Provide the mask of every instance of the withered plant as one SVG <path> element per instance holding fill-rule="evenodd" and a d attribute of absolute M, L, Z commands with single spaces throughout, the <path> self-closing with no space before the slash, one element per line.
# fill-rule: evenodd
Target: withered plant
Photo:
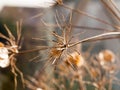
<path fill-rule="evenodd" d="M 5 23 L 4 25 L 5 29 L 7 32 L 8 36 L 4 35 L 5 34 L 0 33 L 0 38 L 5 39 L 6 42 L 0 42 L 0 52 L 1 52 L 0 54 L 5 55 L 3 56 L 0 55 L 0 59 L 1 57 L 0 61 L 4 63 L 1 63 L 1 67 L 0 65 L 1 68 L 5 68 L 10 66 L 11 67 L 11 71 L 14 75 L 14 79 L 15 89 L 16 90 L 17 86 L 17 75 L 20 74 L 21 79 L 24 86 L 24 81 L 23 74 L 16 65 L 16 60 L 17 62 L 16 57 L 16 56 L 19 52 L 20 47 L 21 49 L 20 43 L 21 37 L 21 33 L 22 27 L 21 29 L 22 23 L 22 21 L 18 21 L 17 23 L 16 21 L 16 29 L 17 37 L 14 36 L 11 32 L 11 31 Z"/>
<path fill-rule="evenodd" d="M 32 39 L 48 42 L 52 45 L 49 45 L 37 46 L 37 49 L 34 49 L 26 51 L 21 52 L 19 51 L 19 47 L 21 35 L 21 22 L 17 23 L 17 38 L 15 37 L 14 36 L 6 25 L 4 25 L 5 28 L 8 33 L 8 37 L 0 33 L 0 37 L 6 40 L 8 42 L 4 43 L 0 42 L 0 60 L 4 60 L 6 64 L 2 66 L 2 68 L 7 67 L 8 67 L 10 64 L 12 73 L 14 74 L 15 88 L 17 87 L 17 73 L 19 73 L 21 77 L 22 82 L 24 83 L 24 81 L 22 72 L 18 69 L 15 63 L 17 61 L 15 56 L 19 53 L 31 52 L 35 51 L 39 51 L 45 53 L 44 58 L 40 59 L 39 61 L 44 61 L 45 63 L 42 69 L 38 70 L 34 77 L 27 76 L 29 77 L 25 81 L 26 87 L 27 87 L 32 90 L 72 90 L 76 87 L 76 90 L 86 90 L 90 87 L 92 87 L 92 90 L 112 90 L 112 86 L 114 83 L 119 85 L 120 81 L 115 75 L 119 72 L 119 68 L 116 54 L 109 50 L 108 49 L 100 51 L 100 52 L 93 55 L 87 56 L 85 55 L 91 52 L 90 51 L 84 52 L 80 49 L 80 45 L 84 43 L 88 43 L 112 39 L 120 38 L 120 34 L 119 29 L 120 31 L 120 26 L 115 24 L 111 24 L 107 22 L 104 20 L 97 18 L 82 11 L 77 9 L 74 9 L 66 5 L 61 1 L 63 0 L 56 0 L 56 4 L 59 6 L 68 10 L 70 10 L 70 14 L 69 14 L 67 19 L 63 14 L 56 12 L 55 21 L 56 19 L 56 24 L 50 24 L 42 20 L 44 27 L 56 27 L 56 30 L 52 30 L 52 32 L 48 34 L 54 39 L 50 40 L 47 40 L 43 38 L 32 37 L 34 38 Z M 80 15 L 86 16 L 97 21 L 110 26 L 116 30 L 111 30 L 107 29 L 90 27 L 84 26 L 79 26 L 75 25 L 72 22 L 73 17 L 73 13 Z M 82 33 L 82 32 L 75 34 L 74 33 L 74 28 L 81 28 L 91 30 L 89 29 L 96 30 L 102 30 L 105 32 L 104 33 L 89 37 L 83 39 L 79 39 L 79 37 Z M 111 0 L 101 0 L 101 1 L 115 17 L 118 21 L 120 21 L 119 10 L 115 3 Z M 53 68 L 54 66 L 54 72 L 50 67 L 48 70 L 48 76 L 47 74 L 43 72 L 46 67 L 47 69 L 50 64 Z M 32 57 L 31 61 L 36 59 L 38 60 L 40 56 L 37 56 L 33 58 Z M 2 48 L 3 50 L 3 55 L 7 55 L 4 57 L 1 56 Z M 50 75 L 50 72 L 52 72 L 52 75 Z"/>
<path fill-rule="evenodd" d="M 84 90 L 87 89 L 87 85 L 94 87 L 94 90 L 112 90 L 112 85 L 114 82 L 118 82 L 119 84 L 119 79 L 115 77 L 116 70 L 120 67 L 115 67 L 116 63 L 114 63 L 113 59 L 115 59 L 115 56 L 113 52 L 109 51 L 110 50 L 100 52 L 97 56 L 92 56 L 94 57 L 93 59 L 91 55 L 88 61 L 86 58 L 83 54 L 76 46 L 86 42 L 93 42 L 97 41 L 106 40 L 110 39 L 119 38 L 119 33 L 120 35 L 119 28 L 120 30 L 119 25 L 114 25 L 101 19 L 97 18 L 82 11 L 76 9 L 70 8 L 70 7 L 66 5 L 61 1 L 58 5 L 65 8 L 69 9 L 72 13 L 82 14 L 82 15 L 86 16 L 103 23 L 103 24 L 111 26 L 116 29 L 114 30 L 110 30 L 98 28 L 93 28 L 91 29 L 98 30 L 103 30 L 107 31 L 101 34 L 83 39 L 82 40 L 74 41 L 77 35 L 74 35 L 73 32 L 73 28 L 88 28 L 89 30 L 92 28 L 88 27 L 83 27 L 77 26 L 72 23 L 72 16 L 70 13 L 70 17 L 68 21 L 67 22 L 63 14 L 62 16 L 61 14 L 62 18 L 58 15 L 61 15 L 57 13 L 56 18 L 56 25 L 49 24 L 43 21 L 44 25 L 47 27 L 58 27 L 57 30 L 50 33 L 50 36 L 54 37 L 54 40 L 51 40 L 52 46 L 45 46 L 47 49 L 47 53 L 48 55 L 45 60 L 45 67 L 49 65 L 55 65 L 55 77 L 52 77 L 52 81 L 54 81 L 54 84 L 57 89 L 61 89 L 66 90 L 69 88 L 67 88 L 68 86 L 71 88 L 68 89 L 73 90 L 72 89 L 70 86 L 74 85 L 75 82 L 73 81 L 77 81 L 79 85 L 78 86 L 80 90 Z M 66 87 L 66 80 L 68 80 L 70 84 Z M 114 7 L 114 8 L 118 9 L 112 2 L 111 0 L 110 1 Z M 43 39 L 42 39 L 34 38 L 40 40 L 45 40 Z M 105 3 L 104 0 L 100 0 L 104 3 Z M 39 77 L 40 73 L 36 76 Z M 65 22 L 63 22 L 61 24 L 61 20 Z M 108 7 L 108 4 L 105 5 Z M 72 68 L 73 70 L 69 69 Z M 78 37 L 80 35 L 79 33 Z M 102 58 L 101 56 L 102 53 Z"/>

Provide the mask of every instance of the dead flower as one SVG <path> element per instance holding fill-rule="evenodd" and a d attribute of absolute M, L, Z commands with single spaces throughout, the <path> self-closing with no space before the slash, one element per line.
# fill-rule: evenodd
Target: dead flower
<path fill-rule="evenodd" d="M 4 35 L 1 33 L 0 34 L 0 38 L 2 38 L 6 40 L 6 43 L 4 43 L 0 42 L 0 66 L 1 68 L 5 68 L 9 66 L 11 66 L 11 70 L 14 75 L 15 89 L 17 88 L 17 73 L 19 73 L 21 77 L 22 82 L 24 85 L 24 81 L 23 74 L 17 67 L 16 64 L 16 60 L 15 56 L 19 53 L 19 48 L 21 47 L 19 47 L 21 36 L 21 26 L 22 22 L 20 21 L 21 22 L 17 22 L 16 24 L 17 32 L 16 30 L 17 34 L 17 39 L 15 38 L 13 34 L 12 34 L 10 30 L 7 26 L 7 25 L 4 24 L 4 26 L 8 34 L 8 37 Z"/>

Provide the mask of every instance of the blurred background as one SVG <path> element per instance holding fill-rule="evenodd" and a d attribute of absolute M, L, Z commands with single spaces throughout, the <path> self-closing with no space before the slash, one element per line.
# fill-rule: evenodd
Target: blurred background
<path fill-rule="evenodd" d="M 5 35 L 7 35 L 7 31 L 6 33 L 4 26 L 3 28 L 3 24 L 5 24 L 9 27 L 10 27 L 11 32 L 15 35 L 15 26 L 16 21 L 20 20 L 21 19 L 23 20 L 22 31 L 22 38 L 21 51 L 24 50 L 29 50 L 37 48 L 37 46 L 44 45 L 49 45 L 52 43 L 47 42 L 47 40 L 52 40 L 53 37 L 49 35 L 50 33 L 51 32 L 57 29 L 56 27 L 46 27 L 44 26 L 42 21 L 44 21 L 47 23 L 51 24 L 55 24 L 56 20 L 55 16 L 57 12 L 60 13 L 65 16 L 65 19 L 68 20 L 70 15 L 71 11 L 61 6 L 57 5 L 56 6 L 48 8 L 33 8 L 32 6 L 28 8 L 26 7 L 20 7 L 4 6 L 0 11 L 0 32 L 4 34 Z M 120 23 L 107 9 L 102 3 L 100 0 L 63 0 L 64 4 L 65 4 L 72 8 L 81 10 L 89 14 L 112 24 L 120 26 Z M 76 28 L 73 28 L 73 33 L 77 33 L 84 32 L 78 36 L 78 40 L 81 40 L 85 38 L 100 34 L 107 31 L 103 30 L 91 29 L 86 27 L 103 28 L 110 31 L 111 30 L 115 30 L 115 28 L 98 21 L 84 15 L 75 13 L 73 10 L 72 20 L 72 24 L 80 27 Z M 30 62 L 31 59 L 38 55 L 39 55 L 38 61 L 41 57 L 45 57 L 45 53 L 43 53 L 39 51 L 36 51 L 31 53 L 26 53 L 17 55 L 17 61 L 16 63 L 25 76 L 25 77 L 30 76 L 36 77 L 36 79 L 39 75 L 38 74 L 39 69 L 43 67 L 43 63 L 41 62 Z M 94 46 L 90 52 L 90 53 L 95 54 L 104 49 L 109 49 L 119 56 L 120 50 L 120 40 L 118 39 L 111 39 L 113 40 L 108 40 L 97 42 L 89 43 L 85 43 L 79 46 L 79 49 L 83 52 L 85 52 L 89 47 L 94 45 Z M 10 67 L 6 68 L 0 68 L 0 90 L 14 90 L 14 77 L 12 73 L 11 72 Z M 22 85 L 19 74 L 18 76 L 18 85 L 17 90 L 32 90 L 27 88 L 22 88 Z M 37 41 L 31 38 L 40 38 L 44 36 L 46 40 L 46 41 Z M 113 85 L 113 90 L 119 90 L 120 86 L 116 85 L 114 87 Z M 114 0 L 119 8 L 120 0 Z M 4 42 L 4 40 L 0 38 L 0 42 Z M 75 88 L 71 90 L 80 90 Z M 90 88 L 86 89 L 89 90 L 93 90 Z M 69 90 L 67 89 L 60 89 L 61 90 Z M 55 90 L 59 90 L 59 89 L 55 89 Z M 119 15 L 120 17 L 120 12 Z M 40 89 L 35 89 L 38 90 Z"/>

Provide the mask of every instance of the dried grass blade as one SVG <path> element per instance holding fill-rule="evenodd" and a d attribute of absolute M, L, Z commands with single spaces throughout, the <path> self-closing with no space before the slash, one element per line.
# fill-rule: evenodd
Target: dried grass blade
<path fill-rule="evenodd" d="M 15 38 L 8 27 L 7 26 L 5 23 L 4 26 L 8 34 L 10 39 L 13 40 L 15 40 Z"/>
<path fill-rule="evenodd" d="M 20 22 L 16 22 L 17 34 L 17 46 L 20 42 L 21 37 L 22 25 L 22 20 L 18 21 Z"/>

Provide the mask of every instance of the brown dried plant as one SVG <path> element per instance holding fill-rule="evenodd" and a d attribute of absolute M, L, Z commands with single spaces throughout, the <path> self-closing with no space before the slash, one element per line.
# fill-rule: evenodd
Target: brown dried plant
<path fill-rule="evenodd" d="M 16 65 L 16 60 L 17 62 L 16 57 L 16 56 L 19 52 L 20 47 L 19 44 L 20 46 L 21 34 L 21 29 L 22 21 L 18 21 L 20 22 L 16 22 L 16 27 L 17 37 L 14 36 L 11 32 L 11 31 L 5 23 L 4 25 L 6 32 L 7 30 L 8 36 L 6 36 L 1 33 L 0 34 L 0 38 L 2 38 L 6 40 L 6 42 L 5 43 L 1 42 L 0 47 L 5 48 L 3 49 L 7 50 L 7 53 L 3 53 L 6 54 L 8 57 L 8 61 L 5 62 L 8 64 L 1 68 L 5 68 L 9 66 L 11 67 L 11 71 L 14 75 L 14 79 L 15 89 L 16 90 L 17 86 L 17 76 L 18 74 L 16 73 L 19 73 L 23 84 L 24 86 L 24 82 L 23 73 L 21 71 L 21 69 L 20 71 Z M 3 57 L 3 61 L 6 61 L 4 59 Z M 4 62 L 3 64 L 5 64 Z"/>
<path fill-rule="evenodd" d="M 86 85 L 90 85 L 94 87 L 96 88 L 94 89 L 105 90 L 106 90 L 105 86 L 109 85 L 109 90 L 111 90 L 111 82 L 112 82 L 110 78 L 112 77 L 112 78 L 116 76 L 112 75 L 111 74 L 111 70 L 112 70 L 116 71 L 110 67 L 109 70 L 107 67 L 107 69 L 102 66 L 100 61 L 95 62 L 98 63 L 95 65 L 90 65 L 88 64 L 96 61 L 94 59 L 91 61 L 86 61 L 83 56 L 81 51 L 80 53 L 79 50 L 74 48 L 75 46 L 85 42 L 91 42 L 95 41 L 109 39 L 112 35 L 112 39 L 114 35 L 119 35 L 120 33 L 120 32 L 109 32 L 98 35 L 92 37 L 86 38 L 82 40 L 75 42 L 73 42 L 74 35 L 72 35 L 71 25 L 69 24 L 64 24 L 67 26 L 63 27 L 59 27 L 62 28 L 62 34 L 60 34 L 56 32 L 52 32 L 53 37 L 55 37 L 55 40 L 51 41 L 54 43 L 53 46 L 49 47 L 48 50 L 48 54 L 49 54 L 45 62 L 46 64 L 44 65 L 52 64 L 50 65 L 55 65 L 55 67 L 57 67 L 56 71 L 61 78 L 65 77 L 65 78 L 69 79 L 70 78 L 72 80 L 70 84 L 72 86 L 74 86 L 74 81 L 76 81 L 78 82 L 80 86 L 79 87 L 80 90 L 86 90 Z M 59 82 L 60 84 L 61 80 L 57 79 L 56 80 L 53 76 L 52 79 L 54 82 L 55 86 L 57 86 L 57 88 L 62 88 L 62 86 L 64 90 L 68 90 L 64 88 L 67 86 L 61 85 L 60 87 Z M 108 59 L 114 58 L 114 56 L 113 52 L 111 57 L 111 53 L 108 52 L 108 55 L 104 54 L 108 61 L 112 61 Z M 88 77 L 91 77 L 92 81 L 90 80 L 91 81 L 84 80 L 84 77 L 85 79 L 88 74 Z M 76 71 L 73 71 L 70 69 L 68 70 L 69 67 Z M 64 66 L 58 66 L 62 64 L 66 65 Z M 41 71 L 38 75 L 39 78 Z M 49 25 L 47 24 L 44 22 L 45 25 Z M 40 39 L 38 40 L 42 40 L 44 39 Z M 61 24 L 57 25 L 60 26 L 60 25 Z M 73 73 L 70 73 L 71 71 Z M 63 82 L 65 82 L 65 81 L 61 81 Z M 70 72 L 68 71 L 70 70 Z M 110 73 L 109 71 L 110 69 Z M 71 22 L 71 19 L 70 20 Z"/>
<path fill-rule="evenodd" d="M 79 85 L 78 86 L 80 87 L 77 87 L 81 90 L 86 90 L 87 89 L 87 85 L 95 87 L 94 88 L 94 90 L 112 90 L 112 84 L 116 83 L 119 84 L 119 79 L 115 76 L 117 72 L 119 69 L 120 68 L 115 66 L 117 66 L 117 63 L 113 62 L 107 62 L 105 61 L 106 64 L 101 64 L 101 58 L 99 58 L 99 53 L 97 57 L 98 58 L 92 58 L 88 60 L 90 61 L 86 61 L 89 72 L 88 70 L 87 72 L 85 68 L 79 68 L 77 71 L 71 70 L 67 68 L 63 65 L 59 65 L 57 70 L 54 73 L 58 75 L 56 79 L 56 76 L 51 78 L 54 82 L 55 87 L 60 88 L 58 89 L 63 88 L 65 90 L 69 89 L 68 88 L 66 85 L 66 80 L 68 80 L 70 85 L 69 88 L 71 90 L 74 86 L 76 81 Z M 106 59 L 108 60 L 109 58 L 109 61 L 114 58 L 110 58 L 112 57 L 110 56 L 115 54 L 111 51 L 109 49 L 106 56 L 106 53 L 103 53 L 104 51 L 99 52 L 104 54 L 104 57 L 108 58 Z M 89 78 L 91 79 L 84 79 L 86 78 L 90 77 Z M 108 88 L 105 87 L 107 86 Z"/>
<path fill-rule="evenodd" d="M 58 6 L 62 6 L 60 7 L 70 10 L 75 13 L 80 14 L 95 20 L 97 21 L 105 24 L 113 27 L 118 30 L 120 29 L 120 26 L 118 25 L 114 25 L 108 22 L 106 22 L 106 21 L 91 15 L 85 12 L 78 9 L 75 9 L 68 6 L 64 4 L 62 0 L 57 0 L 57 2 Z M 114 1 L 112 0 L 101 0 L 104 5 L 105 3 L 105 5 L 115 17 L 116 18 L 119 20 L 119 10 Z M 113 7 L 110 6 L 112 5 Z M 110 3 L 111 5 L 109 5 Z"/>
<path fill-rule="evenodd" d="M 51 25 L 43 21 L 43 22 L 46 27 L 48 26 L 52 26 L 59 27 L 59 29 L 57 28 L 60 31 L 53 31 L 50 34 L 54 39 L 49 42 L 52 43 L 52 46 L 38 46 L 38 48 L 37 49 L 19 52 L 19 46 L 21 35 L 21 21 L 19 24 L 17 21 L 17 40 L 6 25 L 4 25 L 5 28 L 8 33 L 8 37 L 0 33 L 0 37 L 6 40 L 8 42 L 6 43 L 0 43 L 0 50 L 2 50 L 1 47 L 5 49 L 6 50 L 5 55 L 6 53 L 9 57 L 8 63 L 10 64 L 12 73 L 14 74 L 15 88 L 16 90 L 17 84 L 17 73 L 19 73 L 21 77 L 22 82 L 24 83 L 24 80 L 22 72 L 17 68 L 16 64 L 16 60 L 15 56 L 19 53 L 32 52 L 38 50 L 42 51 L 47 50 L 46 60 L 43 57 L 43 61 L 45 61 L 44 67 L 40 70 L 44 71 L 42 70 L 47 67 L 45 66 L 51 65 L 55 66 L 56 71 L 54 72 L 55 76 L 57 74 L 59 78 L 52 77 L 52 80 L 52 81 L 57 88 L 60 89 L 68 90 L 68 88 L 63 84 L 68 78 L 70 81 L 70 89 L 72 90 L 72 85 L 73 87 L 76 80 L 79 84 L 79 89 L 82 90 L 86 90 L 86 86 L 89 85 L 93 86 L 96 90 L 107 90 L 106 87 L 108 85 L 109 90 L 112 90 L 112 85 L 113 81 L 120 82 L 118 81 L 120 80 L 115 77 L 116 72 L 119 67 L 114 66 L 118 64 L 115 63 L 115 55 L 112 51 L 108 50 L 101 51 L 100 53 L 95 56 L 90 56 L 89 60 L 87 60 L 83 53 L 77 48 L 76 47 L 81 44 L 87 42 L 92 42 L 104 40 L 109 39 L 120 38 L 120 34 L 119 29 L 120 31 L 120 26 L 111 24 L 101 19 L 97 18 L 82 11 L 75 9 L 71 8 L 63 3 L 62 0 L 57 0 L 57 4 L 62 7 L 66 8 L 72 12 L 69 16 L 68 22 L 65 18 L 65 16 L 57 13 L 56 17 L 56 21 L 57 25 Z M 82 15 L 86 16 L 103 23 L 107 25 L 111 26 L 116 29 L 110 31 L 110 30 L 98 28 L 84 27 L 77 26 L 72 23 L 72 13 L 82 14 Z M 83 39 L 81 40 L 75 41 L 74 42 L 75 38 L 79 35 L 73 34 L 74 30 L 73 28 L 82 28 L 100 30 L 106 30 L 107 32 L 94 36 Z M 47 83 L 47 79 L 51 78 L 51 77 L 45 76 L 47 77 L 43 77 L 43 82 L 38 80 L 38 81 L 34 78 L 29 77 L 29 80 L 25 80 L 25 85 L 26 83 L 27 87 L 33 90 L 37 90 L 41 89 L 46 90 L 47 85 L 44 84 Z M 107 4 L 105 0 L 101 0 L 102 2 L 119 21 L 120 18 L 116 12 L 117 11 L 119 14 L 119 10 L 113 2 L 114 1 L 110 0 Z M 41 71 L 40 71 L 37 77 L 38 78 L 42 78 Z M 111 3 L 112 7 L 117 10 L 115 12 L 108 3 Z M 49 40 L 43 39 L 33 38 L 35 39 L 47 41 Z M 6 60 L 6 58 L 0 57 L 0 60 Z M 36 57 L 32 59 L 33 60 L 39 57 L 39 56 Z M 86 81 L 86 77 L 90 77 L 90 79 L 88 78 Z M 53 90 L 53 89 L 54 88 L 50 89 Z M 8 66 L 7 64 L 6 67 Z"/>
<path fill-rule="evenodd" d="M 96 57 L 93 59 L 89 61 L 87 61 L 84 59 L 82 58 L 85 56 L 82 56 L 82 52 L 79 51 L 81 50 L 77 50 L 74 48 L 72 47 L 77 47 L 75 46 L 85 42 L 92 42 L 104 40 L 109 39 L 119 38 L 120 32 L 119 33 L 120 26 L 111 24 L 105 21 L 88 14 L 82 11 L 75 9 L 73 9 L 61 2 L 59 4 L 59 0 L 58 0 L 58 4 L 61 6 L 66 8 L 72 11 L 72 13 L 78 13 L 96 20 L 105 24 L 108 25 L 113 26 L 111 27 L 115 28 L 115 31 L 114 30 L 101 34 L 83 39 L 76 42 L 73 41 L 73 39 L 76 35 L 72 35 L 73 29 L 72 27 L 76 27 L 76 26 L 72 24 L 71 19 L 72 21 L 72 16 L 70 16 L 69 21 L 68 23 L 65 22 L 61 24 L 59 21 L 59 20 L 56 19 L 57 25 L 51 25 L 47 23 L 43 22 L 45 25 L 46 26 L 52 26 L 59 27 L 60 31 L 59 29 L 60 34 L 54 31 L 52 32 L 51 36 L 55 38 L 55 40 L 51 41 L 53 46 L 48 47 L 48 54 L 49 54 L 46 60 L 46 65 L 51 64 L 58 68 L 56 71 L 58 70 L 58 75 L 62 75 L 63 77 L 70 78 L 69 73 L 73 79 L 76 79 L 76 76 L 79 83 L 79 84 L 83 84 L 81 90 L 85 90 L 84 85 L 91 85 L 95 87 L 95 90 L 107 90 L 105 86 L 109 85 L 109 90 L 112 90 L 112 85 L 114 79 L 119 82 L 119 78 L 118 80 L 116 80 L 115 74 L 116 70 L 115 63 L 112 63 L 114 58 L 115 57 L 114 53 L 110 53 L 112 52 L 108 50 L 104 52 L 105 51 L 100 52 L 97 57 L 96 59 Z M 70 67 L 68 66 L 72 67 L 73 70 L 77 70 L 78 71 L 73 71 L 73 75 L 69 72 L 67 72 L 66 67 Z M 63 86 L 60 86 L 59 83 L 59 77 L 57 81 L 55 78 L 55 85 L 60 88 Z M 87 74 L 88 74 L 89 77 L 91 77 L 90 81 L 84 80 L 84 79 Z M 65 67 L 57 65 L 60 63 L 61 63 L 65 65 Z M 82 70 L 78 67 L 81 67 L 83 65 L 85 69 Z M 62 20 L 65 21 L 64 16 L 62 16 Z M 113 8 L 117 8 L 113 3 L 111 4 L 115 7 Z M 84 72 L 85 70 L 85 74 L 81 74 L 81 72 Z M 84 64 L 80 61 L 83 60 Z M 102 60 L 101 57 L 101 52 L 102 54 Z M 61 19 L 58 15 L 57 17 Z M 106 66 L 106 62 L 107 64 L 109 66 Z M 118 31 L 118 32 L 114 32 L 116 31 Z M 103 1 L 105 0 L 100 0 Z M 106 5 L 108 8 L 107 4 Z M 97 28 L 92 28 L 95 29 Z M 103 29 L 106 30 L 108 29 Z M 62 72 L 63 70 L 63 73 L 60 72 Z M 80 26 L 79 28 L 81 28 Z M 43 40 L 42 38 L 41 40 Z M 112 57 L 113 59 L 111 59 Z M 104 65 L 103 63 L 104 61 Z M 87 68 L 87 72 L 86 70 Z M 58 81 L 58 85 L 57 83 Z M 65 88 L 63 89 L 65 90 Z M 111 3 L 111 0 L 110 1 Z M 92 64 L 89 64 L 90 63 Z M 118 67 L 117 68 L 118 70 Z M 60 71 L 59 70 L 60 68 Z M 113 73 L 114 71 L 114 74 Z"/>
<path fill-rule="evenodd" d="M 60 20 L 57 20 L 57 17 L 56 19 L 57 24 L 60 30 L 59 33 L 57 31 L 53 31 L 51 34 L 51 36 L 55 39 L 50 41 L 51 42 L 53 46 L 48 46 L 50 47 L 46 46 L 47 50 L 48 48 L 48 56 L 45 63 L 46 63 L 45 68 L 48 64 L 55 65 L 55 69 L 58 64 L 66 61 L 68 64 L 69 65 L 75 70 L 77 70 L 77 67 L 78 69 L 80 62 L 81 64 L 81 60 L 83 60 L 81 55 L 77 53 L 80 51 L 76 52 L 78 51 L 74 48 L 72 48 L 78 44 L 74 45 L 72 42 L 72 41 L 75 36 L 76 35 L 72 35 L 72 30 L 71 23 L 72 15 L 71 13 L 68 23 L 66 21 L 64 16 L 62 14 L 62 20 L 66 22 L 62 22 L 66 25 L 64 26 L 62 26 L 58 23 L 62 23 L 58 21 Z M 33 38 L 39 40 L 45 40 L 43 39 Z M 43 22 L 46 25 L 44 26 L 48 25 L 47 23 Z M 45 46 L 41 46 L 44 47 L 45 47 Z M 56 16 L 58 17 L 60 16 Z M 74 63 L 75 62 L 77 63 Z"/>
<path fill-rule="evenodd" d="M 63 27 L 59 27 L 62 28 L 61 32 L 62 34 L 60 35 L 54 31 L 52 32 L 53 38 L 54 36 L 56 40 L 51 41 L 54 42 L 53 46 L 49 47 L 48 46 L 49 52 L 48 62 L 47 65 L 50 61 L 51 63 L 51 64 L 56 66 L 59 63 L 57 62 L 61 62 L 65 60 L 63 59 L 67 60 L 67 64 L 68 62 L 70 66 L 74 69 L 76 69 L 76 67 L 74 66 L 78 66 L 79 62 L 80 61 L 75 61 L 76 58 L 74 58 L 74 55 L 70 54 L 76 51 L 79 52 L 79 50 L 77 51 L 78 50 L 71 48 L 74 47 L 82 43 L 89 42 L 97 41 L 102 40 L 110 39 L 115 38 L 119 38 L 115 36 L 120 34 L 120 32 L 109 32 L 97 35 L 92 37 L 86 38 L 76 42 L 73 42 L 72 39 L 73 39 L 75 35 L 72 35 L 71 24 L 65 24 L 67 25 Z M 65 59 L 66 56 L 69 59 Z M 79 58 L 79 56 L 78 54 L 77 58 Z M 47 25 L 46 23 L 43 24 Z M 73 58 L 74 60 L 74 61 L 72 60 Z M 70 20 L 71 22 L 71 17 Z M 59 24 L 58 26 L 60 26 Z M 42 38 L 41 40 L 43 40 Z M 81 59 L 77 59 L 79 60 Z M 76 65 L 74 65 L 75 63 Z"/>
<path fill-rule="evenodd" d="M 98 54 L 96 58 L 93 59 L 89 62 L 91 62 L 90 69 L 90 75 L 93 80 L 92 79 L 92 83 L 88 82 L 90 83 L 87 82 L 87 84 L 91 84 L 95 87 L 101 90 L 107 90 L 106 86 L 108 86 L 108 90 L 112 90 L 112 84 L 115 82 L 119 82 L 119 81 L 118 77 L 116 80 L 116 74 L 119 68 L 120 67 L 115 67 L 117 66 L 117 62 L 115 62 L 116 58 L 114 53 L 112 51 L 108 50 L 104 50 L 102 51 Z"/>

